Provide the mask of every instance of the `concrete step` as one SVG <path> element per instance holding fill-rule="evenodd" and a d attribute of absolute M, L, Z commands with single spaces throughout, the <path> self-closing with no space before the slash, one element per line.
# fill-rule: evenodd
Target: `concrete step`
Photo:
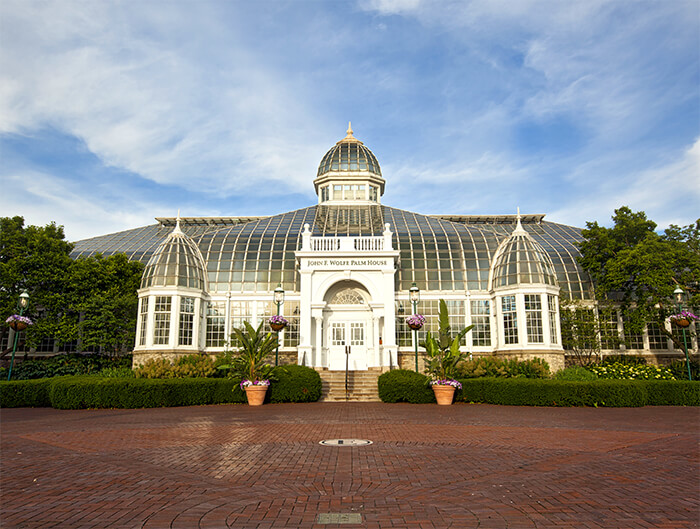
<path fill-rule="evenodd" d="M 378 376 L 381 374 L 382 370 L 352 371 L 348 371 L 348 385 L 346 394 L 345 381 L 345 371 L 335 371 L 324 370 L 319 371 L 322 381 L 322 395 L 320 400 L 328 402 L 349 401 L 375 402 L 380 401 L 378 392 L 377 381 Z"/>

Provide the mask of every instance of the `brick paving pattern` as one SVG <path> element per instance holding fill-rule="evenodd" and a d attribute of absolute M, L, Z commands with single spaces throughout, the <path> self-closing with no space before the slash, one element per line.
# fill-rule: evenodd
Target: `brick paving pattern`
<path fill-rule="evenodd" d="M 693 408 L 590 409 L 586 408 L 528 408 L 457 404 L 450 407 L 371 403 L 271 404 L 255 408 L 239 405 L 133 410 L 1 409 L 1 528 L 142 528 L 146 529 L 295 528 L 334 529 L 378 528 L 407 529 L 458 528 L 514 529 L 537 528 L 697 528 L 700 524 L 700 414 Z M 319 440 L 340 438 L 371 439 L 373 444 L 360 447 L 321 446 Z M 356 520 L 359 513 L 362 523 L 318 523 L 324 520 Z"/>

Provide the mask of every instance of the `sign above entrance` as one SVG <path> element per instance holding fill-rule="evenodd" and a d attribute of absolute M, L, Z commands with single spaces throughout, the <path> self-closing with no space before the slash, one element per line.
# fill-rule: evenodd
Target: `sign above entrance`
<path fill-rule="evenodd" d="M 372 269 L 393 267 L 393 259 L 361 258 L 338 258 L 336 259 L 306 259 L 302 264 L 303 268 L 320 269 Z"/>

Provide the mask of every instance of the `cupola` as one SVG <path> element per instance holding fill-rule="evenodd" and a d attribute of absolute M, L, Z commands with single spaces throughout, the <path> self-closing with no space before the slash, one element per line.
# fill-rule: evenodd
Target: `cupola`
<path fill-rule="evenodd" d="M 350 122 L 344 138 L 339 141 L 325 154 L 319 166 L 314 184 L 320 203 L 342 204 L 355 203 L 379 203 L 381 196 L 384 192 L 385 181 L 382 176 L 379 164 L 371 150 L 355 137 Z"/>
<path fill-rule="evenodd" d="M 206 269 L 202 255 L 195 242 L 180 229 L 180 218 L 178 214 L 175 228 L 157 248 L 145 268 L 141 283 L 141 288 L 174 286 L 206 290 Z"/>
<path fill-rule="evenodd" d="M 497 251 L 492 270 L 491 289 L 530 284 L 537 284 L 557 286 L 557 281 L 553 263 L 541 245 L 536 242 L 522 226 L 519 211 L 516 227 L 510 236 L 502 243 Z"/>

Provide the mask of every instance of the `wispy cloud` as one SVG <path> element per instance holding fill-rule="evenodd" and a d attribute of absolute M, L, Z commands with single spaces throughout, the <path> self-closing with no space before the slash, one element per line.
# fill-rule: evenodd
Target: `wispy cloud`
<path fill-rule="evenodd" d="M 3 214 L 24 214 L 35 224 L 48 216 L 69 227 L 70 234 L 94 235 L 186 206 L 202 214 L 271 214 L 315 203 L 312 182 L 321 156 L 342 136 L 347 120 L 352 120 L 357 136 L 376 153 L 388 183 L 385 204 L 430 213 L 507 213 L 520 206 L 572 225 L 606 217 L 627 200 L 655 212 L 657 223 L 692 215 L 692 207 L 675 207 L 670 193 L 646 191 L 682 173 L 692 180 L 697 166 L 690 163 L 700 135 L 700 7 L 693 1 L 643 3 L 596 0 L 575 3 L 532 0 L 361 0 L 357 2 L 268 2 L 208 0 L 192 3 L 117 2 L 4 0 L 0 5 L 0 143 L 4 150 L 0 178 L 25 182 L 26 196 L 44 205 L 43 210 L 23 196 L 2 199 Z M 57 153 L 44 147 L 48 136 L 68 139 Z M 68 213 L 70 203 L 91 214 Z M 52 192 L 41 196 L 34 183 Z"/>

